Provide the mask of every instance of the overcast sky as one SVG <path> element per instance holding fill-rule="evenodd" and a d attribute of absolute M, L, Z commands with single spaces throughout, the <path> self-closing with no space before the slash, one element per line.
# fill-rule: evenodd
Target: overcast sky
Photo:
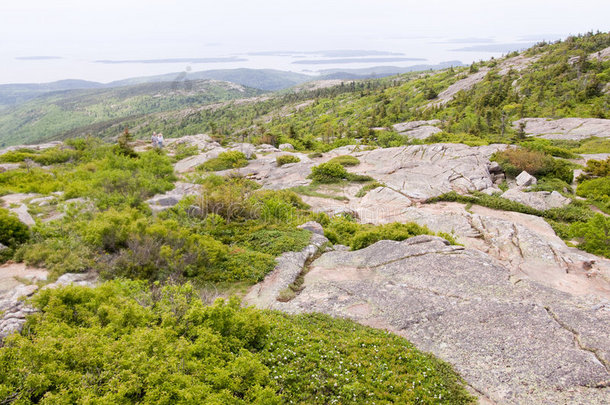
<path fill-rule="evenodd" d="M 175 71 L 185 68 L 186 63 L 166 64 L 100 64 L 94 60 L 123 60 L 173 58 L 213 58 L 240 57 L 243 61 L 190 65 L 194 71 L 222 67 L 267 67 L 303 71 L 313 67 L 301 64 L 295 65 L 288 59 L 243 57 L 245 53 L 276 50 L 311 51 L 335 49 L 375 50 L 400 53 L 409 58 L 422 58 L 431 63 L 457 59 L 466 63 L 498 54 L 493 52 L 495 46 L 562 37 L 591 30 L 610 31 L 610 0 L 563 1 L 512 0 L 505 2 L 484 1 L 332 0 L 289 1 L 285 0 L 247 1 L 228 0 L 210 1 L 181 0 L 175 1 L 147 0 L 33 0 L 3 1 L 0 5 L 0 79 L 0 83 L 19 82 L 39 82 L 70 78 L 108 81 L 126 77 Z M 33 56 L 52 56 L 58 59 L 36 60 Z M 348 67 L 367 66 L 360 63 Z M 469 50 L 463 48 L 488 46 Z"/>

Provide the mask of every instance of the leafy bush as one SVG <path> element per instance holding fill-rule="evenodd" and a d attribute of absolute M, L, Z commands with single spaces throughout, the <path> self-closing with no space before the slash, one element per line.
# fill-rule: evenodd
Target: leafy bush
<path fill-rule="evenodd" d="M 33 303 L 40 311 L 29 318 L 23 334 L 9 337 L 0 351 L 0 401 L 20 403 L 152 403 L 261 404 L 301 403 L 316 404 L 339 403 L 434 403 L 440 398 L 452 404 L 474 404 L 474 398 L 467 393 L 459 376 L 447 364 L 419 351 L 403 338 L 344 320 L 321 315 L 304 315 L 294 316 L 242 307 L 237 299 L 219 300 L 209 307 L 202 302 L 197 291 L 190 284 L 147 288 L 144 284 L 131 281 L 113 281 L 94 288 L 71 286 L 40 291 Z"/>
<path fill-rule="evenodd" d="M 602 177 L 583 181 L 577 186 L 576 194 L 582 197 L 590 198 L 595 199 L 602 199 L 610 197 L 610 177 Z"/>
<path fill-rule="evenodd" d="M 601 214 L 597 214 L 585 222 L 578 222 L 571 225 L 569 229 L 569 233 L 570 237 L 575 238 L 579 241 L 578 247 L 588 252 L 610 258 L 610 218 Z"/>
<path fill-rule="evenodd" d="M 417 235 L 426 234 L 433 234 L 429 229 L 420 226 L 414 223 L 394 223 L 374 226 L 369 224 L 360 224 L 351 218 L 343 217 L 333 217 L 325 228 L 325 236 L 334 244 L 341 244 L 349 246 L 354 250 L 358 250 L 371 245 L 381 240 L 392 240 L 401 241 Z"/>
<path fill-rule="evenodd" d="M 532 138 L 518 143 L 523 148 L 533 151 L 537 151 L 554 156 L 563 158 L 568 159 L 574 159 L 579 156 L 567 149 L 557 146 L 553 145 L 552 141 L 546 139 L 536 138 Z"/>
<path fill-rule="evenodd" d="M 292 155 L 281 155 L 276 157 L 276 162 L 278 166 L 281 166 L 287 164 L 300 162 L 300 158 L 296 156 Z"/>
<path fill-rule="evenodd" d="M 573 169 L 571 164 L 564 160 L 558 159 L 539 151 L 520 148 L 512 148 L 499 152 L 494 153 L 490 160 L 497 161 L 508 175 L 515 177 L 523 171 L 525 171 L 534 176 L 539 177 L 557 178 L 567 183 L 571 183 L 573 179 Z"/>
<path fill-rule="evenodd" d="M 351 166 L 355 166 L 361 163 L 360 162 L 356 157 L 349 155 L 342 155 L 333 158 L 328 161 L 328 163 L 337 163 L 344 167 Z"/>
<path fill-rule="evenodd" d="M 0 243 L 8 247 L 13 248 L 27 241 L 30 235 L 28 227 L 19 220 L 16 215 L 3 208 L 0 208 Z"/>
<path fill-rule="evenodd" d="M 593 160 L 589 160 L 584 170 L 588 174 L 582 177 L 584 178 L 599 177 L 610 176 L 610 157 L 603 161 Z"/>
<path fill-rule="evenodd" d="M 229 169 L 236 168 L 244 167 L 248 165 L 248 161 L 245 154 L 239 151 L 227 151 L 219 154 L 218 157 L 209 160 L 198 167 L 199 170 L 208 171 L 220 171 Z"/>
<path fill-rule="evenodd" d="M 312 168 L 312 172 L 308 177 L 315 182 L 325 184 L 336 183 L 345 180 L 359 182 L 371 181 L 373 179 L 369 176 L 360 175 L 349 173 L 341 164 L 333 162 L 326 162 Z"/>

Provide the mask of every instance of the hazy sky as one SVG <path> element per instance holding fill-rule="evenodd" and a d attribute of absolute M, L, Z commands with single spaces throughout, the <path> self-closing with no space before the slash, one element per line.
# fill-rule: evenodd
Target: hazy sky
<path fill-rule="evenodd" d="M 39 82 L 70 78 L 108 81 L 127 77 L 176 71 L 186 68 L 186 63 L 160 64 L 100 64 L 92 61 L 173 58 L 215 58 L 238 57 L 243 61 L 233 62 L 191 64 L 193 71 L 222 67 L 270 67 L 297 71 L 316 70 L 321 67 L 293 63 L 295 58 L 259 57 L 243 56 L 248 53 L 273 50 L 312 51 L 335 49 L 372 50 L 402 53 L 406 58 L 424 58 L 430 63 L 452 60 L 470 61 L 502 54 L 493 51 L 494 45 L 526 43 L 543 39 L 552 39 L 591 30 L 610 31 L 610 0 L 553 1 L 515 0 L 504 2 L 485 1 L 331 0 L 288 1 L 284 0 L 248 1 L 226 0 L 219 1 L 103 0 L 2 0 L 0 8 L 0 82 Z M 59 59 L 17 59 L 31 56 L 53 56 Z M 479 50 L 454 50 L 483 45 Z M 362 67 L 368 64 L 354 63 L 348 67 Z M 416 63 L 402 62 L 404 66 Z"/>

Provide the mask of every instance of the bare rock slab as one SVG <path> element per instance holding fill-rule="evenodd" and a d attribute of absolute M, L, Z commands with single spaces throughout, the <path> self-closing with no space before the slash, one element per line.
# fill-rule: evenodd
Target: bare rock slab
<path fill-rule="evenodd" d="M 360 251 L 334 251 L 326 253 L 312 263 L 310 270 L 305 277 L 304 290 L 288 303 L 275 302 L 269 307 L 292 313 L 321 312 L 340 317 L 347 317 L 371 326 L 386 328 L 409 339 L 420 349 L 428 351 L 453 364 L 466 381 L 491 402 L 502 404 L 536 404 L 563 403 L 606 404 L 610 396 L 606 386 L 610 378 L 610 312 L 589 301 L 525 280 L 515 284 L 508 279 L 510 271 L 486 254 L 458 246 L 450 246 L 442 238 L 421 236 L 401 242 L 381 241 Z"/>

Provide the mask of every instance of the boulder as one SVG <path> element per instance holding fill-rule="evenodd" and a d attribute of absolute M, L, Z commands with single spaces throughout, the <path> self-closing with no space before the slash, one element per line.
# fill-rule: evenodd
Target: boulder
<path fill-rule="evenodd" d="M 0 244 L 0 251 L 1 253 L 4 249 L 5 250 L 9 248 L 1 243 Z"/>
<path fill-rule="evenodd" d="M 11 212 L 15 213 L 21 222 L 28 226 L 32 226 L 35 225 L 35 221 L 29 213 L 26 205 L 22 203 L 19 207 L 10 209 Z"/>
<path fill-rule="evenodd" d="M 493 161 L 488 164 L 488 171 L 492 174 L 499 174 L 504 172 L 498 162 Z"/>
<path fill-rule="evenodd" d="M 536 178 L 525 171 L 522 171 L 516 178 L 516 182 L 517 186 L 522 187 L 526 187 L 528 186 L 537 184 L 537 180 Z"/>
<path fill-rule="evenodd" d="M 291 144 L 289 143 L 279 144 L 279 149 L 283 151 L 290 151 L 294 150 L 294 146 Z"/>
<path fill-rule="evenodd" d="M 510 278 L 510 271 L 487 254 L 459 246 L 449 245 L 447 241 L 437 237 L 422 235 L 402 242 L 381 241 L 358 251 L 330 251 L 314 260 L 304 278 L 303 290 L 288 302 L 276 301 L 280 290 L 265 282 L 254 286 L 246 298 L 247 303 L 291 313 L 324 313 L 341 318 L 349 318 L 367 325 L 386 329 L 407 338 L 421 350 L 430 352 L 453 365 L 460 374 L 488 403 L 515 404 L 570 403 L 605 404 L 607 396 L 604 387 L 610 376 L 610 372 L 605 366 L 610 360 L 610 341 L 607 330 L 610 319 L 610 313 L 602 302 L 572 296 L 527 280 L 515 284 Z M 278 266 L 265 280 L 281 280 L 287 287 L 300 272 Z M 265 302 L 257 299 L 266 296 Z"/>
<path fill-rule="evenodd" d="M 395 124 L 391 127 L 399 133 L 399 134 L 408 136 L 415 139 L 425 139 L 436 133 L 443 132 L 436 125 L 440 124 L 440 120 L 436 120 L 418 121 L 413 121 Z"/>
<path fill-rule="evenodd" d="M 503 193 L 501 197 L 524 204 L 538 210 L 542 211 L 553 208 L 563 207 L 572 201 L 568 198 L 564 197 L 556 191 L 549 192 L 545 191 L 531 192 L 524 192 L 518 189 L 510 189 Z"/>
<path fill-rule="evenodd" d="M 312 221 L 310 221 L 298 226 L 297 228 L 307 230 L 315 234 L 322 235 L 323 237 L 324 233 L 324 230 L 322 226 L 318 222 Z"/>
<path fill-rule="evenodd" d="M 237 143 L 239 144 L 234 144 L 228 149 L 233 150 L 235 150 L 241 152 L 245 155 L 247 159 L 251 159 L 255 154 L 256 150 L 255 146 L 249 143 Z"/>

